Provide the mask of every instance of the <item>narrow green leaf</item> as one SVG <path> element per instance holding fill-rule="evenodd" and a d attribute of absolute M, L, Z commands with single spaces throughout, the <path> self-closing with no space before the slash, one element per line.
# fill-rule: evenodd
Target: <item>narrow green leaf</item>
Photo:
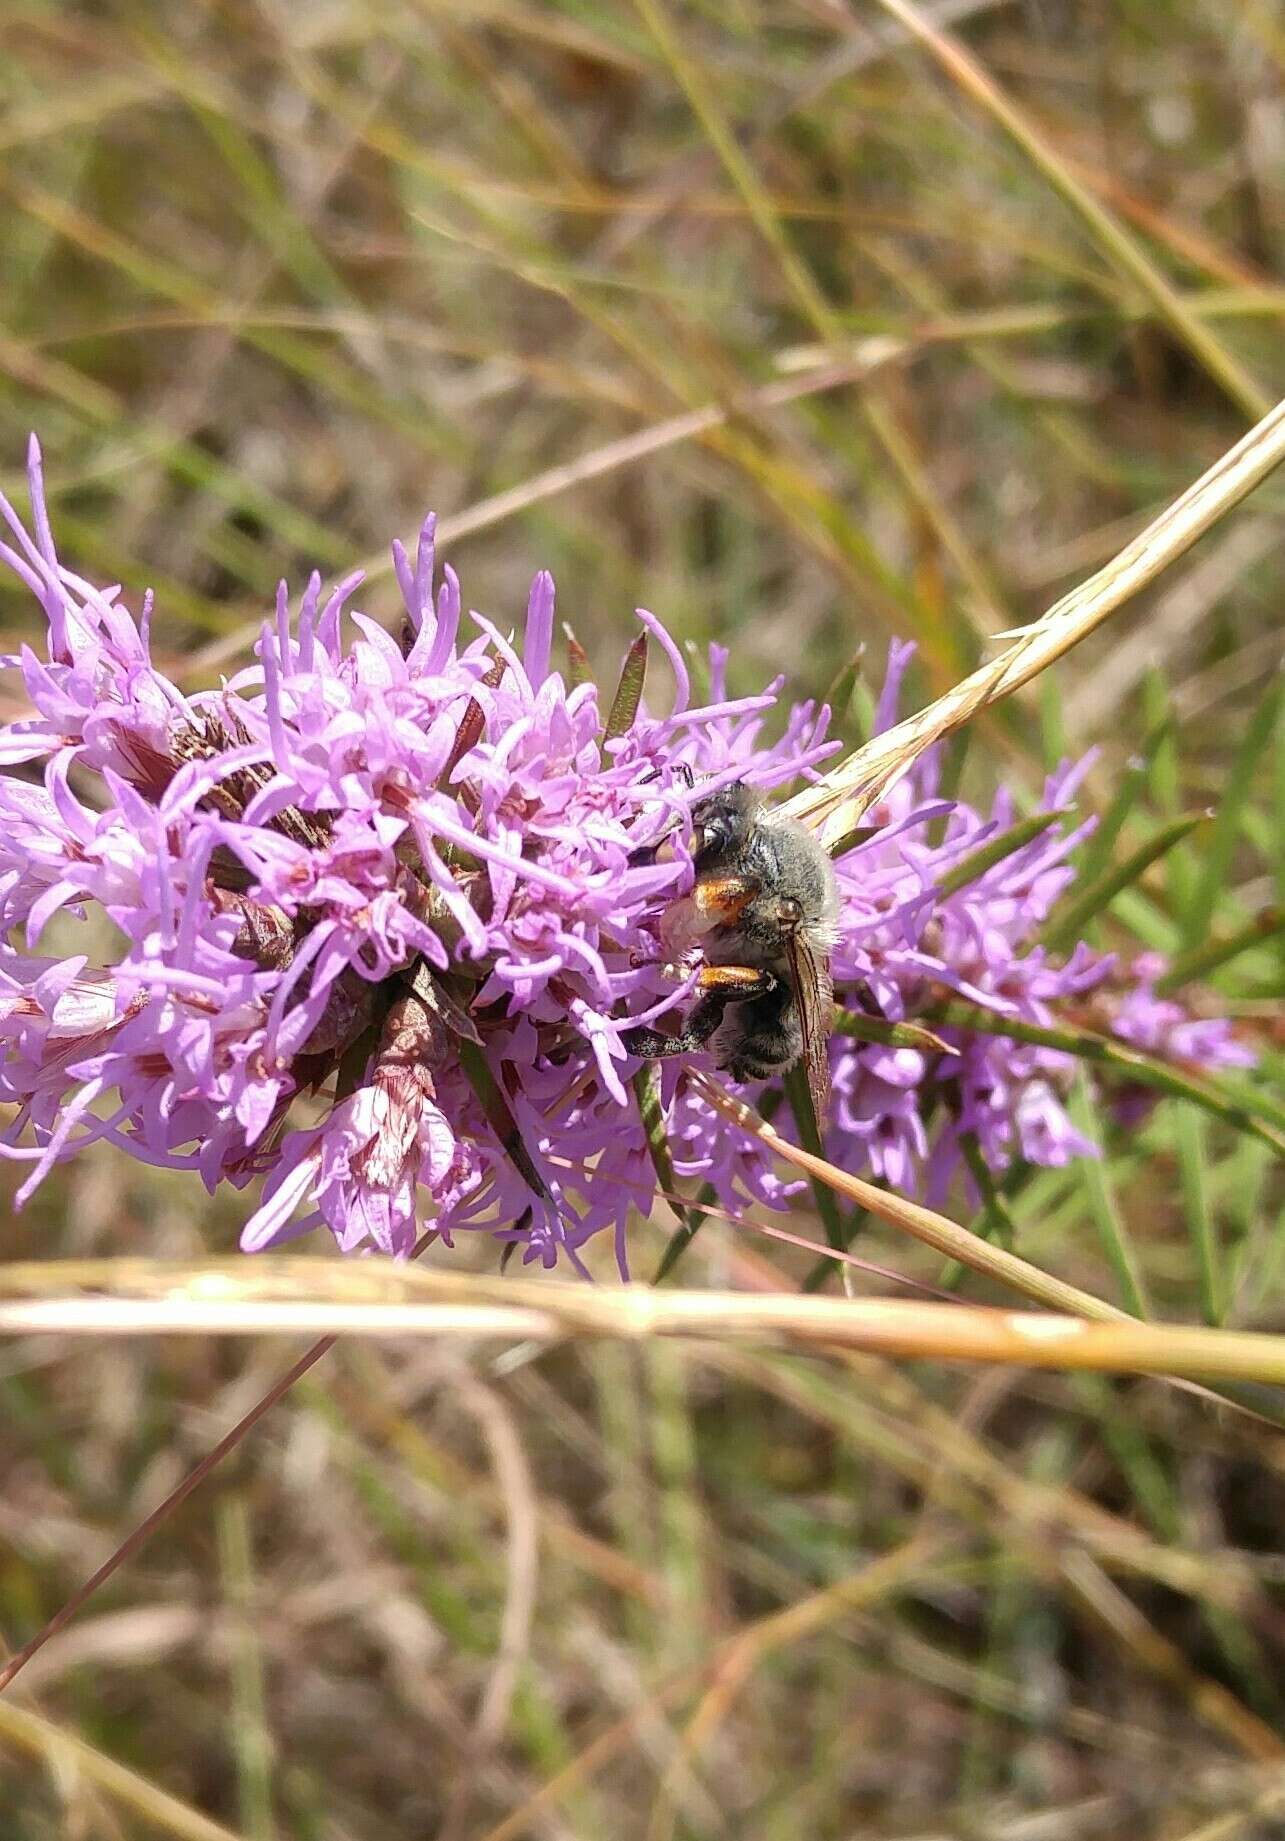
<path fill-rule="evenodd" d="M 935 797 L 945 801 L 952 801 L 957 797 L 973 738 L 972 725 L 965 725 L 948 737 L 941 746 L 939 774 Z M 934 848 L 938 848 L 944 839 L 949 820 L 949 813 L 930 820 L 926 833 L 929 844 Z"/>
<path fill-rule="evenodd" d="M 1216 1325 L 1222 1321 L 1222 1287 L 1219 1274 L 1220 1256 L 1208 1193 L 1203 1124 L 1200 1116 L 1184 1107 L 1174 1107 L 1171 1113 L 1184 1197 L 1186 1223 L 1196 1257 L 1202 1312 L 1207 1323 Z"/>
<path fill-rule="evenodd" d="M 939 880 L 937 887 L 939 897 L 947 897 L 976 881 L 992 867 L 1012 855 L 1060 821 L 1063 816 L 1062 812 L 1054 811 L 1035 815 L 1019 822 L 966 855 Z"/>
<path fill-rule="evenodd" d="M 1182 916 L 1183 942 L 1188 951 L 1204 942 L 1219 898 L 1227 882 L 1240 831 L 1242 817 L 1259 763 L 1269 743 L 1281 704 L 1282 688 L 1279 681 L 1273 681 L 1250 719 L 1217 806 L 1213 826 L 1201 854 L 1198 878 Z"/>
<path fill-rule="evenodd" d="M 491 1128 L 506 1154 L 533 1193 L 552 1205 L 554 1200 L 545 1181 L 530 1155 L 502 1088 L 493 1073 L 481 1046 L 460 1038 L 456 1045 L 461 1067 L 481 1105 Z"/>
<path fill-rule="evenodd" d="M 568 680 L 571 687 L 575 688 L 593 681 L 589 657 L 569 624 L 563 623 L 563 631 L 567 645 L 568 659 Z"/>
<path fill-rule="evenodd" d="M 864 647 L 861 647 L 835 677 L 822 700 L 831 709 L 832 729 L 853 746 L 867 738 L 872 710 L 868 688 L 864 682 Z M 865 696 L 858 695 L 864 689 Z"/>
<path fill-rule="evenodd" d="M 1100 1437 L 1128 1481 L 1131 1492 L 1159 1537 L 1170 1545 L 1182 1542 L 1182 1519 L 1171 1480 L 1157 1458 L 1128 1397 L 1100 1375 L 1076 1375 L 1071 1382 L 1072 1393 L 1099 1419 Z"/>
<path fill-rule="evenodd" d="M 835 676 L 822 699 L 830 707 L 833 719 L 838 723 L 846 716 L 857 684 L 862 675 L 865 649 L 862 645 Z"/>
<path fill-rule="evenodd" d="M 827 1254 L 816 1260 L 803 1279 L 800 1289 L 804 1293 L 814 1293 L 819 1291 L 829 1277 L 835 1272 L 844 1270 L 841 1263 Z M 837 1250 L 848 1251 L 861 1228 L 869 1217 L 866 1211 L 858 1207 L 854 1209 L 842 1225 L 840 1246 Z"/>
<path fill-rule="evenodd" d="M 928 1028 L 920 1024 L 892 1021 L 888 1019 L 843 1009 L 835 1012 L 833 1027 L 836 1033 L 850 1036 L 858 1040 L 883 1046 L 914 1049 L 931 1054 L 957 1055 L 958 1051 Z"/>
<path fill-rule="evenodd" d="M 230 1613 L 230 1681 L 233 1716 L 229 1723 L 229 1740 L 237 1788 L 240 1824 L 248 1841 L 271 1841 L 276 1832 L 273 1816 L 273 1750 L 267 1713 L 262 1629 L 254 1613 L 256 1584 L 249 1514 L 245 1495 L 239 1490 L 216 1499 L 217 1544 L 225 1597 Z"/>
<path fill-rule="evenodd" d="M 820 1132 L 807 1079 L 802 1066 L 797 1064 L 785 1074 L 782 1085 L 803 1147 L 814 1156 L 824 1156 Z M 840 1249 L 844 1247 L 843 1226 L 839 1206 L 833 1191 L 818 1177 L 810 1177 L 816 1208 L 825 1228 L 827 1240 L 831 1246 Z"/>
<path fill-rule="evenodd" d="M 966 1004 L 953 1002 L 934 1014 L 933 1020 L 951 1026 L 1054 1048 L 1081 1059 L 1117 1068 L 1132 1081 L 1189 1101 L 1270 1146 L 1278 1156 L 1285 1156 L 1285 1111 L 1267 1095 L 1251 1089 L 1231 1090 L 1224 1084 L 1176 1066 L 1122 1041 L 1075 1027 L 1035 1025 Z"/>
<path fill-rule="evenodd" d="M 1156 745 L 1151 755 L 1148 785 L 1151 799 L 1158 813 L 1167 820 L 1181 816 L 1182 797 L 1177 724 L 1173 714 L 1168 684 L 1163 673 L 1154 667 L 1144 679 L 1143 690 L 1144 717 L 1150 730 L 1157 733 Z M 1184 912 L 1194 881 L 1194 864 L 1185 848 L 1170 854 L 1166 866 L 1166 879 L 1170 905 L 1175 915 Z"/>
<path fill-rule="evenodd" d="M 1164 826 L 1120 864 L 1070 900 L 1062 909 L 1055 924 L 1048 932 L 1045 943 L 1055 952 L 1068 952 L 1083 935 L 1087 924 L 1107 909 L 1118 894 L 1140 878 L 1147 869 L 1199 826 L 1207 822 L 1206 814 L 1192 814 Z"/>
<path fill-rule="evenodd" d="M 1117 1208 L 1105 1161 L 1086 1157 L 1079 1160 L 1076 1166 L 1091 1218 L 1095 1225 L 1105 1253 L 1116 1275 L 1124 1307 L 1134 1316 L 1145 1318 L 1150 1314 L 1146 1301 L 1141 1271 L 1127 1230 Z M 1086 1078 L 1080 1077 L 1069 1108 L 1074 1123 L 1098 1144 L 1103 1143 L 1103 1134 Z"/>
<path fill-rule="evenodd" d="M 1047 768 L 1050 772 L 1067 759 L 1069 752 L 1063 717 L 1060 684 L 1053 673 L 1045 673 L 1039 681 L 1039 718 L 1043 756 Z"/>
<path fill-rule="evenodd" d="M 961 1152 L 982 1197 L 983 1211 L 977 1231 L 1011 1250 L 1015 1237 L 1015 1224 L 1004 1195 L 996 1183 L 975 1133 L 963 1132 L 958 1136 Z"/>
<path fill-rule="evenodd" d="M 1213 939 L 1175 958 L 1166 973 L 1156 981 L 1156 990 L 1163 994 L 1170 993 L 1220 967 L 1245 950 L 1268 939 L 1285 929 L 1285 906 L 1264 909 L 1242 928 L 1230 935 Z"/>
<path fill-rule="evenodd" d="M 849 852 L 878 834 L 883 827 L 879 825 L 868 825 L 863 824 L 854 827 L 839 838 L 829 852 L 833 860 L 837 861 Z"/>
<path fill-rule="evenodd" d="M 648 1144 L 650 1157 L 661 1188 L 673 1194 L 675 1187 L 675 1174 L 669 1150 L 660 1098 L 660 1069 L 658 1063 L 651 1061 L 642 1063 L 631 1078 L 631 1085 Z"/>
<path fill-rule="evenodd" d="M 620 737 L 632 726 L 641 702 L 648 656 L 648 634 L 644 631 L 638 635 L 628 650 L 604 731 L 604 739 L 611 740 Z"/>
<path fill-rule="evenodd" d="M 994 1174 L 986 1160 L 975 1133 L 966 1132 L 958 1134 L 961 1152 L 982 1198 L 982 1208 L 978 1217 L 970 1224 L 971 1230 L 986 1240 L 993 1240 L 1010 1252 L 1013 1248 L 1017 1229 L 1004 1190 L 995 1180 Z M 937 1283 L 943 1289 L 953 1291 L 959 1286 L 967 1270 L 958 1260 L 948 1260 L 943 1268 Z"/>
<path fill-rule="evenodd" d="M 1149 785 L 1157 752 L 1172 732 L 1172 719 L 1167 715 L 1145 738 L 1141 748 L 1126 766 L 1112 800 L 1080 852 L 1078 881 L 1086 887 L 1105 872 L 1122 829 Z"/>
<path fill-rule="evenodd" d="M 717 1197 L 714 1184 L 707 1183 L 702 1185 L 688 1213 L 687 1222 L 673 1233 L 659 1262 L 652 1280 L 652 1285 L 659 1285 L 670 1275 L 708 1217 L 708 1209 Z"/>

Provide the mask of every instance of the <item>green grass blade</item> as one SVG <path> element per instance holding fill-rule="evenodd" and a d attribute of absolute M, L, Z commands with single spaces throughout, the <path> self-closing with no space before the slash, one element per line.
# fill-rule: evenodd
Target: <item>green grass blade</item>
<path fill-rule="evenodd" d="M 707 1183 L 702 1185 L 688 1211 L 686 1222 L 674 1232 L 666 1246 L 651 1281 L 653 1285 L 659 1285 L 672 1273 L 709 1216 L 710 1205 L 716 1200 L 717 1191 L 714 1185 Z"/>
<path fill-rule="evenodd" d="M 1197 1113 L 1185 1107 L 1171 1108 L 1173 1129 L 1184 1198 L 1186 1223 L 1195 1254 L 1202 1313 L 1207 1323 L 1217 1326 L 1223 1319 L 1223 1287 L 1220 1274 L 1220 1253 L 1210 1207 L 1203 1122 Z"/>
<path fill-rule="evenodd" d="M 1157 753 L 1172 731 L 1172 720 L 1167 717 L 1147 735 L 1141 748 L 1125 768 L 1111 801 L 1079 853 L 1079 881 L 1086 886 L 1097 880 L 1105 871 L 1124 826 L 1139 804 L 1143 793 L 1147 789 Z"/>
<path fill-rule="evenodd" d="M 1174 1065 L 1122 1041 L 1075 1027 L 1037 1025 L 962 1003 L 950 1003 L 932 1017 L 937 1023 L 1054 1048 L 1083 1060 L 1105 1064 L 1139 1084 L 1188 1101 L 1270 1146 L 1278 1156 L 1285 1156 L 1285 1109 L 1268 1095 L 1252 1089 L 1234 1088 Z"/>
<path fill-rule="evenodd" d="M 491 1128 L 504 1151 L 535 1195 L 552 1204 L 553 1198 L 545 1181 L 530 1155 L 503 1090 L 493 1074 L 482 1047 L 463 1039 L 458 1039 L 455 1044 L 462 1070 L 480 1103 Z"/>
<path fill-rule="evenodd" d="M 1271 938 L 1285 929 L 1285 906 L 1274 906 L 1264 909 L 1242 928 L 1229 936 L 1217 937 L 1176 957 L 1165 974 L 1156 981 L 1156 990 L 1163 995 L 1206 976 L 1250 948 Z"/>
<path fill-rule="evenodd" d="M 1269 744 L 1281 705 L 1282 689 L 1280 682 L 1272 682 L 1253 714 L 1235 756 L 1215 813 L 1214 822 L 1201 855 L 1199 875 L 1182 918 L 1184 945 L 1188 951 L 1205 941 L 1219 897 L 1227 884 L 1240 832 L 1243 814 L 1260 760 Z"/>
<path fill-rule="evenodd" d="M 990 869 L 1018 851 L 1062 820 L 1063 814 L 1056 811 L 1037 814 L 1021 821 L 963 857 L 937 884 L 939 898 L 948 897 L 979 879 Z"/>
<path fill-rule="evenodd" d="M 820 1132 L 806 1076 L 801 1065 L 796 1064 L 784 1075 L 783 1084 L 787 1100 L 802 1146 L 815 1157 L 824 1156 Z M 845 1244 L 841 1212 L 834 1192 L 818 1176 L 809 1176 L 817 1211 L 825 1230 L 828 1243 L 833 1247 L 842 1250 Z"/>
<path fill-rule="evenodd" d="M 958 1051 L 923 1024 L 899 1022 L 844 1009 L 835 1013 L 833 1027 L 836 1033 L 846 1035 L 860 1041 L 887 1047 L 914 1049 L 924 1053 L 954 1055 Z"/>
<path fill-rule="evenodd" d="M 1163 826 L 1121 863 L 1078 894 L 1074 894 L 1060 909 L 1057 920 L 1046 935 L 1046 945 L 1055 952 L 1069 952 L 1083 936 L 1088 925 L 1105 911 L 1119 894 L 1134 883 L 1153 865 L 1207 820 L 1205 814 L 1191 814 Z"/>
<path fill-rule="evenodd" d="M 1086 1203 L 1104 1252 L 1115 1274 L 1124 1306 L 1135 1316 L 1144 1318 L 1149 1315 L 1141 1269 L 1130 1236 L 1118 1209 L 1104 1153 L 1102 1160 L 1087 1157 L 1080 1159 L 1076 1166 Z M 1086 1080 L 1081 1077 L 1069 1108 L 1074 1124 L 1098 1144 L 1103 1144 L 1104 1136 Z"/>

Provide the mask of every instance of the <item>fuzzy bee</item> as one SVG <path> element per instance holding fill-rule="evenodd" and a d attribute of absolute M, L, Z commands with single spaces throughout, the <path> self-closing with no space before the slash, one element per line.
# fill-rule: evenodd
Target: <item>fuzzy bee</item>
<path fill-rule="evenodd" d="M 692 809 L 695 877 L 693 889 L 668 907 L 660 924 L 665 949 L 677 960 L 698 949 L 703 959 L 699 998 L 680 1033 L 670 1034 L 639 1026 L 621 1038 L 628 1052 L 648 1060 L 686 1054 L 710 1046 L 718 1066 L 737 1081 L 784 1073 L 802 1058 L 818 1123 L 824 1126 L 830 1086 L 827 1046 L 833 996 L 828 959 L 838 937 L 839 894 L 832 863 L 814 836 L 799 824 L 774 814 L 754 789 L 738 783 L 697 802 Z"/>

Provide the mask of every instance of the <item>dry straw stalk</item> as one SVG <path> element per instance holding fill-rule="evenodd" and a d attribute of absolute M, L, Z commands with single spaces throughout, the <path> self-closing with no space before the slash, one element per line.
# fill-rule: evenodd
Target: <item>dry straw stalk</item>
<path fill-rule="evenodd" d="M 921 753 L 989 705 L 1011 694 L 1059 659 L 1177 560 L 1208 530 L 1263 481 L 1285 457 L 1285 404 L 1284 400 L 1098 572 L 1055 603 L 1034 624 L 1018 633 L 1004 652 L 917 713 L 874 738 L 839 762 L 816 784 L 795 795 L 782 809 L 817 828 L 829 848 L 857 826 L 870 806 L 903 776 Z"/>
<path fill-rule="evenodd" d="M 1090 1322 L 1078 1317 L 931 1302 L 653 1289 L 645 1286 L 604 1287 L 332 1260 L 267 1259 L 193 1265 L 131 1260 L 14 1264 L 0 1271 L 0 1334 L 101 1335 L 323 1333 L 480 1338 L 546 1343 L 600 1337 L 640 1341 L 664 1338 L 768 1344 L 821 1352 L 841 1347 L 879 1355 L 1285 1384 L 1285 1337 L 1135 1321 Z"/>

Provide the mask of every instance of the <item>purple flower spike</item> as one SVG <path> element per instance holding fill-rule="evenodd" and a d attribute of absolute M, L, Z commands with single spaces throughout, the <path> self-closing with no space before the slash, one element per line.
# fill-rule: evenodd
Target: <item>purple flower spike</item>
<path fill-rule="evenodd" d="M 401 643 L 351 605 L 359 575 L 325 595 L 313 575 L 294 614 L 284 584 L 249 665 L 220 687 L 186 696 L 152 664 L 148 597 L 140 619 L 58 561 L 32 443 L 31 532 L 3 499 L 0 556 L 45 612 L 47 647 L 16 659 L 32 712 L 1 731 L 0 834 L 0 1095 L 12 1108 L 0 1152 L 23 1167 L 21 1197 L 81 1145 L 104 1139 L 149 1164 L 196 1170 L 209 1189 L 266 1179 L 241 1244 L 257 1251 L 325 1222 L 341 1247 L 407 1256 L 427 1225 L 446 1242 L 475 1229 L 521 1244 L 523 1259 L 582 1267 L 584 1243 L 606 1230 L 625 1272 L 628 1214 L 653 1206 L 657 1179 L 635 1099 L 625 1031 L 690 999 L 694 968 L 663 966 L 659 916 L 692 882 L 685 815 L 697 797 L 743 779 L 769 790 L 814 773 L 831 752 L 826 711 L 804 702 L 777 719 L 778 683 L 759 696 L 728 697 L 721 649 L 710 648 L 710 703 L 692 706 L 687 661 L 652 614 L 638 616 L 673 668 L 676 695 L 667 715 L 641 706 L 629 730 L 607 742 L 594 687 L 569 687 L 553 666 L 554 582 L 535 576 L 520 644 L 464 605 L 452 571 L 435 583 L 434 520 L 425 521 L 414 558 L 393 546 L 405 614 Z M 1066 859 L 1082 830 L 1049 830 L 945 897 L 942 877 L 1012 819 L 1002 799 L 990 817 L 934 798 L 935 766 L 924 759 L 877 815 L 881 830 L 838 862 L 843 931 L 833 968 L 841 1001 L 909 1021 L 953 993 L 1015 1018 L 1048 1023 L 1068 999 L 1110 994 L 1119 1033 L 1157 1052 L 1222 1066 L 1248 1059 L 1221 1022 L 1197 1022 L 1154 992 L 1155 966 L 1108 984 L 1113 962 L 1083 948 L 1052 964 L 1036 936 L 1072 874 Z M 904 1188 L 945 1183 L 969 1132 L 993 1167 L 1094 1154 L 1065 1115 L 1066 1057 L 1019 1043 L 959 1033 L 946 1057 L 835 1038 L 829 1156 Z M 787 1206 L 800 1187 L 705 1104 L 677 1060 L 660 1065 L 658 1088 L 676 1176 L 712 1186 L 720 1207 Z M 111 966 L 46 956 L 50 922 L 82 921 L 97 908 L 123 940 Z M 894 647 L 879 714 L 891 722 L 911 648 Z M 1067 811 L 1081 767 L 1049 780 L 1045 809 Z M 517 1133 L 494 1130 L 505 1108 Z"/>

